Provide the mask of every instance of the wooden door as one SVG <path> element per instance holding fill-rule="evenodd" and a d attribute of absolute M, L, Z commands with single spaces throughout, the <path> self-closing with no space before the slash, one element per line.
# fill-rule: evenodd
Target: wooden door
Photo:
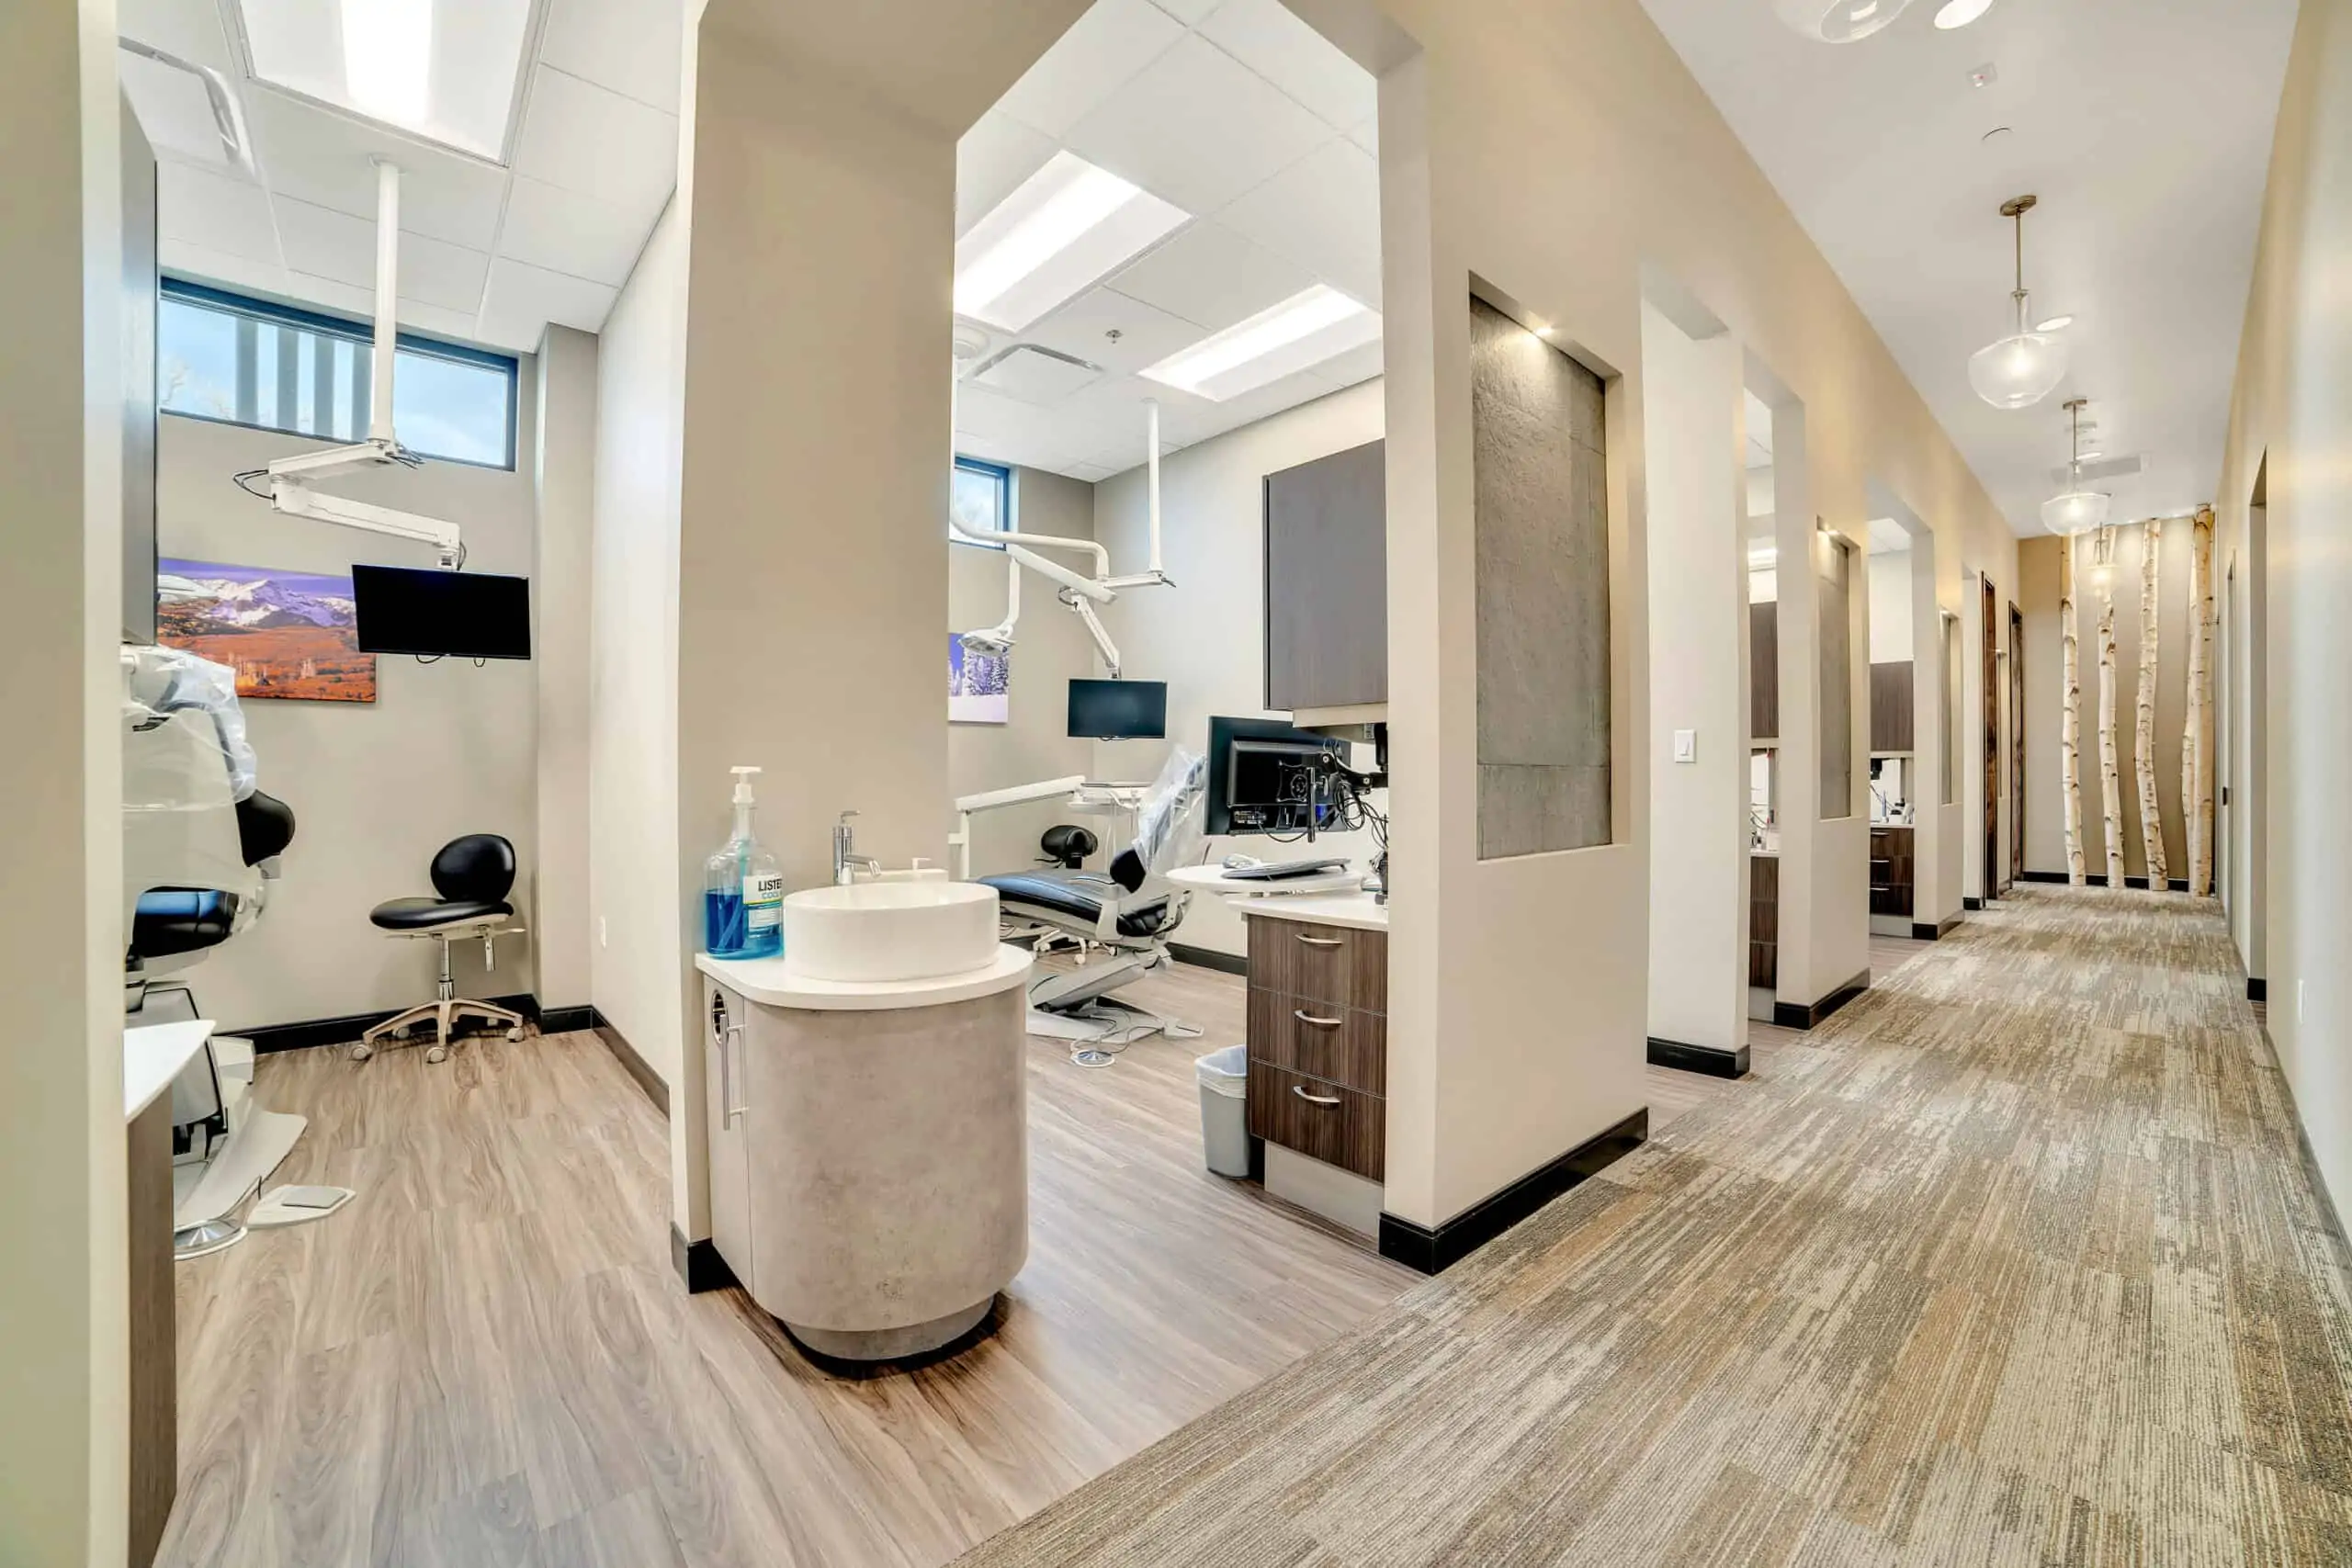
<path fill-rule="evenodd" d="M 1982 889 L 1985 903 L 1996 897 L 2000 887 L 1999 811 L 2002 790 L 2001 694 L 1998 668 L 1999 630 L 1996 591 L 1989 575 L 1981 577 L 1984 816 Z"/>
<path fill-rule="evenodd" d="M 2010 748 L 2009 761 L 2011 813 L 2010 882 L 2021 881 L 2024 875 L 2026 818 L 2026 685 L 2023 669 L 2023 643 L 2022 615 L 2015 602 L 2009 604 L 2008 659 L 2009 721 Z"/>

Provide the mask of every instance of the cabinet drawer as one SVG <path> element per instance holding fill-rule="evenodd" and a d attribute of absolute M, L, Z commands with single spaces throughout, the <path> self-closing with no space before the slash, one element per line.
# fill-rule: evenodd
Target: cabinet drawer
<path fill-rule="evenodd" d="M 1382 1015 L 1319 1003 L 1253 987 L 1249 994 L 1248 1028 L 1249 1055 L 1253 1059 L 1374 1096 L 1385 1095 L 1385 1021 Z"/>
<path fill-rule="evenodd" d="M 1304 1000 L 1384 1015 L 1386 1011 L 1386 936 L 1385 932 L 1313 924 L 1266 916 L 1250 918 L 1250 979 L 1252 986 Z"/>
<path fill-rule="evenodd" d="M 1385 1100 L 1253 1060 L 1250 1064 L 1247 1088 L 1249 1128 L 1253 1135 L 1377 1181 L 1385 1179 Z"/>

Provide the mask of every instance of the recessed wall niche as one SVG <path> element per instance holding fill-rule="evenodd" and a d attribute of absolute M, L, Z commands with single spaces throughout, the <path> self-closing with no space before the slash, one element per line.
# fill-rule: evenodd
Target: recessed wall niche
<path fill-rule="evenodd" d="M 1610 570 L 1601 378 L 1505 314 L 1474 296 L 1469 302 L 1475 500 L 1479 858 L 1495 859 L 1595 846 L 1611 841 L 1611 688 Z"/>
<path fill-rule="evenodd" d="M 1853 735 L 1851 603 L 1853 574 L 1853 547 L 1837 535 L 1817 528 L 1815 536 L 1818 579 L 1820 817 L 1825 820 L 1846 818 L 1853 814 L 1854 743 Z"/>

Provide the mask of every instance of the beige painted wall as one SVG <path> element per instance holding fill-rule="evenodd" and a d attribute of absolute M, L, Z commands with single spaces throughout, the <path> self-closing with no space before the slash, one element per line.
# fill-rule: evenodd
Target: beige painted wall
<path fill-rule="evenodd" d="M 407 1007 L 434 996 L 437 944 L 387 936 L 368 922 L 368 910 L 386 898 L 431 893 L 428 862 L 444 842 L 467 832 L 500 832 L 516 846 L 518 908 L 528 914 L 537 865 L 537 662 L 378 657 L 378 701 L 365 705 L 250 699 L 243 704 L 262 787 L 293 807 L 299 826 L 262 920 L 184 975 L 205 1012 L 229 1027 L 254 1027 Z M 432 547 L 281 515 L 230 482 L 229 475 L 329 444 L 164 414 L 159 436 L 158 538 L 163 556 L 302 570 L 344 571 L 356 562 L 430 568 Z M 528 575 L 535 570 L 534 372 L 526 359 L 518 400 L 520 468 L 503 470 L 429 461 L 418 469 L 338 477 L 338 494 L 458 521 L 473 570 Z M 496 974 L 483 974 L 478 945 L 460 944 L 452 955 L 462 995 L 508 995 L 534 990 L 533 938 L 503 940 Z"/>
<path fill-rule="evenodd" d="M 125 1136 L 122 1118 L 119 705 L 121 416 L 119 116 L 111 4 L 86 3 L 10 7 L 0 24 L 0 145 L 9 150 L 5 217 L 0 225 L 0 581 L 6 583 L 10 614 L 0 621 L 0 700 L 9 716 L 9 744 L 0 748 L 0 862 L 7 890 L 0 910 L 0 1180 L 22 1198 L 0 1212 L 0 1562 L 42 1568 L 122 1563 L 127 1532 Z"/>
<path fill-rule="evenodd" d="M 536 845 L 528 909 L 539 1001 L 548 1008 L 578 1008 L 590 1004 L 592 924 L 589 894 L 590 686 L 598 342 L 594 334 L 551 323 L 536 355 L 537 439 L 533 446 L 537 518 L 533 592 L 536 707 Z"/>
<path fill-rule="evenodd" d="M 1375 380 L 1322 398 L 1177 452 L 1162 461 L 1163 558 L 1175 587 L 1126 592 L 1103 617 L 1131 677 L 1169 682 L 1168 742 L 1127 741 L 1095 745 L 1092 771 L 1098 778 L 1134 782 L 1154 778 L 1172 744 L 1204 753 L 1210 716 L 1285 717 L 1264 708 L 1263 477 L 1382 437 L 1382 385 Z M 1148 558 L 1147 473 L 1139 467 L 1097 484 L 1094 526 L 1116 572 L 1138 570 Z M 1194 897 L 1174 942 L 1238 956 L 1247 951 L 1245 923 L 1222 899 Z M 1210 840 L 1210 859 L 1238 852 L 1271 859 L 1306 854 L 1306 845 L 1277 845 L 1261 835 Z M 1315 851 L 1363 859 L 1375 852 L 1367 834 L 1320 838 Z M 1057 606 L 1047 613 L 1076 621 Z"/>
<path fill-rule="evenodd" d="M 1914 661 L 1912 558 L 1909 549 L 1888 551 L 1872 547 L 1868 561 L 1868 589 L 1870 596 L 1870 638 L 1868 657 L 1871 663 Z"/>
<path fill-rule="evenodd" d="M 948 786 L 953 796 L 1091 772 L 1094 742 L 1067 735 L 1067 683 L 1070 678 L 1099 675 L 1091 642 L 1077 616 L 1053 601 L 1050 585 L 1032 572 L 1023 585 L 1023 613 L 1012 659 L 1009 725 L 948 725 Z M 986 812 L 973 818 L 972 871 L 978 875 L 1027 869 L 1038 861 L 1038 835 L 1057 823 L 1076 822 L 1092 829 L 1107 848 L 1115 842 L 1109 819 L 1074 816 L 1058 801 L 1046 801 Z M 1014 474 L 1016 525 L 1021 532 L 1091 538 L 1094 527 L 1094 486 L 1043 470 L 1020 468 Z M 1005 609 L 1007 558 L 998 550 L 943 541 L 948 558 L 948 629 L 958 631 L 996 625 Z"/>
<path fill-rule="evenodd" d="M 2064 681 L 2058 602 L 2061 540 L 2042 536 L 2019 544 L 2019 567 L 2027 645 L 2027 869 L 2064 874 L 2061 738 Z M 2176 518 L 2161 523 L 2157 682 L 2154 735 L 2154 766 L 2168 873 L 2174 878 L 2186 876 L 2185 827 L 2180 796 L 2180 761 L 2186 709 L 2190 546 L 2188 519 Z M 2117 649 L 2117 736 L 2123 810 L 2123 843 L 2127 876 L 2145 875 L 2135 761 L 2136 703 L 2141 659 L 2140 601 L 2143 530 L 2135 522 L 2118 527 L 2111 575 Z M 2100 601 L 2091 565 L 2093 543 L 2081 541 L 2077 614 L 2080 631 L 2083 841 L 2087 871 L 2103 875 L 2105 844 L 2098 752 L 2098 623 Z"/>
<path fill-rule="evenodd" d="M 593 588 L 589 665 L 589 902 L 598 935 L 590 950 L 592 1002 L 667 1084 L 678 1082 L 684 989 L 675 960 L 679 866 L 676 745 L 678 465 L 686 231 L 675 200 L 658 222 L 600 335 L 592 558 Z"/>
<path fill-rule="evenodd" d="M 2339 1207 L 2352 1199 L 2352 969 L 2343 963 L 2343 935 L 2352 919 L 2352 842 L 2343 796 L 2352 766 L 2352 560 L 2342 547 L 2344 520 L 2352 511 L 2352 299 L 2338 282 L 2352 231 L 2352 0 L 2304 0 L 2277 127 L 2217 507 L 2216 562 L 2253 559 L 2245 525 L 2257 474 L 2267 471 L 2268 716 L 2265 764 L 2268 844 L 2262 881 L 2237 890 L 2241 942 L 2247 900 L 2261 898 L 2267 920 L 2268 1028 L 2322 1173 Z M 2249 620 L 2240 621 L 2233 666 L 2243 670 Z M 2230 771 L 2251 781 L 2251 761 L 2241 753 Z"/>

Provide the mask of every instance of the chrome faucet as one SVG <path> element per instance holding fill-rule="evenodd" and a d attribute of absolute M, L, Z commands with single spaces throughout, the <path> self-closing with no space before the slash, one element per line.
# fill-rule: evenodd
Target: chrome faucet
<path fill-rule="evenodd" d="M 853 809 L 842 811 L 833 829 L 832 840 L 832 878 L 834 886 L 849 886 L 854 882 L 854 871 L 861 868 L 878 875 L 881 869 L 879 862 L 874 858 L 854 853 L 854 831 L 850 821 L 861 814 Z"/>

